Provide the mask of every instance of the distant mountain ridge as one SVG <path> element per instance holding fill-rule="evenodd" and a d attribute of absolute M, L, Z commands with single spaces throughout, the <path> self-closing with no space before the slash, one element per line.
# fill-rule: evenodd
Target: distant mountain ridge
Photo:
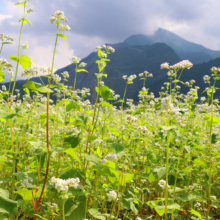
<path fill-rule="evenodd" d="M 105 70 L 109 77 L 102 79 L 105 83 L 109 87 L 122 97 L 127 82 L 121 77 L 124 75 L 138 74 L 146 70 L 153 74 L 153 78 L 148 78 L 146 82 L 146 88 L 150 88 L 149 92 L 154 92 L 157 97 L 161 88 L 168 79 L 166 69 L 160 69 L 160 65 L 166 61 L 172 65 L 184 59 L 190 59 L 195 65 L 192 69 L 188 70 L 184 70 L 181 80 L 184 81 L 188 81 L 192 79 L 196 79 L 195 85 L 201 87 L 199 94 L 202 92 L 207 85 L 203 83 L 203 75 L 211 75 L 210 70 L 211 66 L 216 66 L 220 67 L 220 58 L 210 60 L 211 57 L 220 55 L 220 51 L 214 51 L 206 48 L 198 44 L 191 43 L 168 31 L 160 29 L 152 36 L 138 35 L 132 35 L 123 42 L 114 44 L 106 44 L 110 45 L 116 49 L 115 53 L 110 54 L 109 57 L 111 61 L 107 63 Z M 76 89 L 81 89 L 84 87 L 91 89 L 91 101 L 94 103 L 96 92 L 95 93 L 96 78 L 94 74 L 98 72 L 96 60 L 99 59 L 96 52 L 91 53 L 81 61 L 87 63 L 86 69 L 90 72 L 88 73 L 82 72 L 78 73 L 76 83 Z M 137 103 L 139 92 L 143 86 L 143 81 L 137 77 L 132 85 L 129 85 L 126 97 L 133 99 Z M 65 71 L 69 72 L 70 77 L 64 85 L 73 86 L 75 75 L 75 64 L 71 64 L 58 70 L 54 73 L 58 74 L 62 77 L 61 73 Z M 26 80 L 17 80 L 16 89 L 21 89 L 21 96 L 23 93 L 23 86 Z M 180 91 L 186 94 L 189 89 L 182 84 L 182 90 Z M 202 59 L 209 60 L 198 64 L 195 64 L 192 59 L 199 61 L 200 63 Z M 41 83 L 38 77 L 30 79 L 40 83 Z M 217 90 L 215 96 L 220 96 L 220 90 Z M 166 41 L 166 43 L 153 43 L 157 41 Z M 47 84 L 47 79 L 43 79 L 45 84 Z M 9 83 L 4 83 L 8 89 Z"/>
<path fill-rule="evenodd" d="M 190 42 L 167 30 L 160 28 L 154 33 L 155 34 L 149 36 L 141 34 L 133 35 L 132 35 L 122 42 L 125 44 L 132 45 L 151 45 L 154 43 L 164 43 L 173 48 L 174 50 L 181 59 L 188 59 L 195 64 L 206 62 L 210 60 L 215 58 L 220 57 L 220 51 L 216 51 L 206 48 L 202 45 Z"/>

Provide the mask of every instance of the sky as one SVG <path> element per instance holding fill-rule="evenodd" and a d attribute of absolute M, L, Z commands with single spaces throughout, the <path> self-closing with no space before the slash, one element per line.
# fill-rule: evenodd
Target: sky
<path fill-rule="evenodd" d="M 138 34 L 152 35 L 158 28 L 166 29 L 189 41 L 200 44 L 208 48 L 215 50 L 220 50 L 220 16 L 219 12 L 220 4 L 220 0 L 122 0 L 31 0 L 28 4 L 28 8 L 30 7 L 35 11 L 26 17 L 32 22 L 32 25 L 25 24 L 22 33 L 21 44 L 29 44 L 29 49 L 22 52 L 27 54 L 32 60 L 32 67 L 50 67 L 51 65 L 54 46 L 55 42 L 56 24 L 51 24 L 49 19 L 55 11 L 60 10 L 64 12 L 71 30 L 67 32 L 61 32 L 67 36 L 68 42 L 59 37 L 55 62 L 55 70 L 71 64 L 71 57 L 76 56 L 82 59 L 95 50 L 95 47 L 107 43 L 116 43 L 121 42 L 131 35 Z M 0 33 L 14 37 L 15 41 L 13 45 L 5 45 L 0 57 L 9 60 L 9 55 L 16 55 L 21 23 L 17 22 L 22 18 L 23 10 L 23 6 L 14 5 L 21 1 L 15 0 L 0 0 Z M 20 67 L 18 79 L 20 76 L 22 70 Z"/>

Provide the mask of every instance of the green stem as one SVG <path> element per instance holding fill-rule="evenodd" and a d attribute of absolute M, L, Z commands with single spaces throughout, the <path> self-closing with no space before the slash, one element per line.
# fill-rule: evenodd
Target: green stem
<path fill-rule="evenodd" d="M 209 218 L 210 207 L 210 203 L 211 187 L 211 181 L 212 175 L 211 171 L 212 167 L 211 155 L 212 143 L 212 133 L 213 117 L 213 103 L 214 89 L 216 81 L 215 79 L 212 89 L 211 104 L 211 119 L 210 126 L 209 143 L 209 182 L 208 199 L 208 204 L 207 213 L 206 220 L 210 219 Z"/>
<path fill-rule="evenodd" d="M 74 83 L 73 92 L 75 90 L 76 80 L 77 74 L 76 69 L 77 71 L 77 63 L 76 65 L 75 72 L 75 76 Z"/>
<path fill-rule="evenodd" d="M 20 55 L 20 51 L 21 37 L 23 26 L 24 23 L 21 24 L 19 39 L 18 50 L 18 61 L 17 62 L 15 76 L 13 86 L 11 94 L 13 96 L 14 91 L 16 83 L 17 76 L 18 72 L 19 61 Z M 25 16 L 25 7 L 26 7 L 24 4 L 24 8 L 23 19 Z M 11 103 L 12 105 L 12 101 L 11 99 Z"/>
<path fill-rule="evenodd" d="M 38 209 L 40 205 L 41 200 L 43 195 L 46 184 L 47 179 L 49 170 L 50 159 L 49 142 L 49 103 L 50 93 L 47 93 L 47 111 L 46 128 L 46 133 L 47 145 L 47 149 L 48 157 L 46 171 L 43 185 L 41 193 L 35 210 L 35 215 L 34 220 L 36 220 L 36 214 L 38 214 Z M 52 80 L 52 76 L 54 64 L 56 49 L 58 39 L 58 35 L 56 37 L 56 38 L 54 50 L 52 64 L 50 79 L 49 83 L 48 88 L 50 88 L 50 85 Z M 57 26 L 57 33 L 58 33 L 58 24 Z"/>
<path fill-rule="evenodd" d="M 3 42 L 0 50 L 0 54 L 1 54 L 3 47 Z"/>
<path fill-rule="evenodd" d="M 62 206 L 63 210 L 63 220 L 65 220 L 65 203 L 64 201 Z"/>

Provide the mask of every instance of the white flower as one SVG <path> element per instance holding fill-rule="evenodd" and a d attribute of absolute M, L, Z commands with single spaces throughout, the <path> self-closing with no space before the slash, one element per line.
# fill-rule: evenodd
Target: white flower
<path fill-rule="evenodd" d="M 202 77 L 204 78 L 203 79 L 205 83 L 210 83 L 209 79 L 210 81 L 210 76 L 206 75 Z"/>
<path fill-rule="evenodd" d="M 57 74 L 55 74 L 52 76 L 54 81 L 56 82 L 54 83 L 59 83 L 61 81 L 61 77 Z"/>
<path fill-rule="evenodd" d="M 108 201 L 114 201 L 117 197 L 117 193 L 113 190 L 111 191 L 107 194 L 108 198 Z"/>
<path fill-rule="evenodd" d="M 69 188 L 70 187 L 77 188 L 81 188 L 80 184 L 79 186 L 80 181 L 79 178 L 70 178 L 66 180 L 61 179 L 53 177 L 49 180 L 50 185 L 55 185 L 55 187 L 58 191 L 59 193 L 60 191 L 67 192 Z"/>
<path fill-rule="evenodd" d="M 113 53 L 115 52 L 115 49 L 110 46 L 107 46 L 107 49 Z"/>
<path fill-rule="evenodd" d="M 106 155 L 104 159 L 107 160 L 116 161 L 117 159 L 117 155 L 113 153 L 110 153 Z"/>
<path fill-rule="evenodd" d="M 88 63 L 82 62 L 79 64 L 79 67 L 85 67 L 87 64 Z"/>
<path fill-rule="evenodd" d="M 172 69 L 178 69 L 176 70 L 181 69 L 185 69 L 185 68 L 189 69 L 194 65 L 188 60 L 184 60 L 180 62 L 175 64 L 172 66 L 169 67 Z"/>
<path fill-rule="evenodd" d="M 123 79 L 127 79 L 127 75 L 123 75 L 122 79 L 123 77 Z"/>
<path fill-rule="evenodd" d="M 211 72 L 219 72 L 220 70 L 220 68 L 219 67 L 215 67 L 215 66 L 211 68 Z"/>
<path fill-rule="evenodd" d="M 5 91 L 6 91 L 6 86 L 4 85 L 2 85 L 2 90 Z"/>
<path fill-rule="evenodd" d="M 169 63 L 165 62 L 166 63 L 161 64 L 161 69 L 169 69 Z"/>
<path fill-rule="evenodd" d="M 164 189 L 166 188 L 166 181 L 162 179 L 158 182 L 158 184 L 159 186 Z M 170 187 L 167 183 L 167 187 L 170 188 Z"/>
<path fill-rule="evenodd" d="M 55 20 L 58 21 L 62 20 L 68 22 L 68 19 L 64 16 L 64 12 L 60 11 L 56 11 L 52 16 L 51 18 L 50 16 L 50 20 L 52 24 L 53 24 L 53 23 Z"/>
<path fill-rule="evenodd" d="M 69 78 L 69 73 L 66 71 L 65 71 L 62 73 L 60 74 L 63 75 L 64 78 Z"/>
<path fill-rule="evenodd" d="M 60 31 L 69 31 L 70 29 L 69 25 L 65 24 L 60 24 L 59 29 L 60 27 Z"/>
<path fill-rule="evenodd" d="M 80 62 L 81 60 L 82 59 L 75 57 L 77 56 L 73 56 L 72 58 L 72 62 L 76 64 Z"/>
<path fill-rule="evenodd" d="M 57 19 L 53 16 L 51 18 L 50 16 L 50 21 L 53 25 L 53 22 Z"/>
<path fill-rule="evenodd" d="M 142 77 L 144 73 L 140 73 L 139 76 L 140 77 Z"/>
<path fill-rule="evenodd" d="M 32 7 L 31 9 L 30 7 L 27 11 L 27 13 L 32 13 L 33 11 Z"/>
<path fill-rule="evenodd" d="M 29 48 L 28 44 L 24 44 L 22 45 L 23 49 L 28 49 Z"/>

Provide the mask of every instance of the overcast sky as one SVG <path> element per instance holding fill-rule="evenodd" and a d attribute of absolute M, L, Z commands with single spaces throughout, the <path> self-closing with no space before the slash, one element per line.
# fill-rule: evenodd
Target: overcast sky
<path fill-rule="evenodd" d="M 52 58 L 53 49 L 55 41 L 56 25 L 50 23 L 49 17 L 57 10 L 62 10 L 69 21 L 68 24 L 72 29 L 68 32 L 63 33 L 67 36 L 68 41 L 59 38 L 55 63 L 55 70 L 70 64 L 72 55 L 83 58 L 93 51 L 95 51 L 95 47 L 107 43 L 115 43 L 123 41 L 132 34 L 143 34 L 150 35 L 160 27 L 170 31 L 189 41 L 197 43 L 214 50 L 220 49 L 220 15 L 219 11 L 220 5 L 220 0 L 121 0 L 33 0 L 29 2 L 29 7 L 33 8 L 34 12 L 28 15 L 28 19 L 32 21 L 32 25 L 25 24 L 22 33 L 22 44 L 26 43 L 30 46 L 26 52 L 32 59 L 32 67 L 50 67 Z M 23 6 L 14 6 L 20 1 L 14 0 L 0 0 L 0 33 L 13 36 L 16 39 L 14 45 L 6 45 L 3 50 L 1 57 L 8 59 L 8 55 L 16 55 L 20 27 L 21 23 L 18 22 L 22 16 L 23 10 Z"/>

